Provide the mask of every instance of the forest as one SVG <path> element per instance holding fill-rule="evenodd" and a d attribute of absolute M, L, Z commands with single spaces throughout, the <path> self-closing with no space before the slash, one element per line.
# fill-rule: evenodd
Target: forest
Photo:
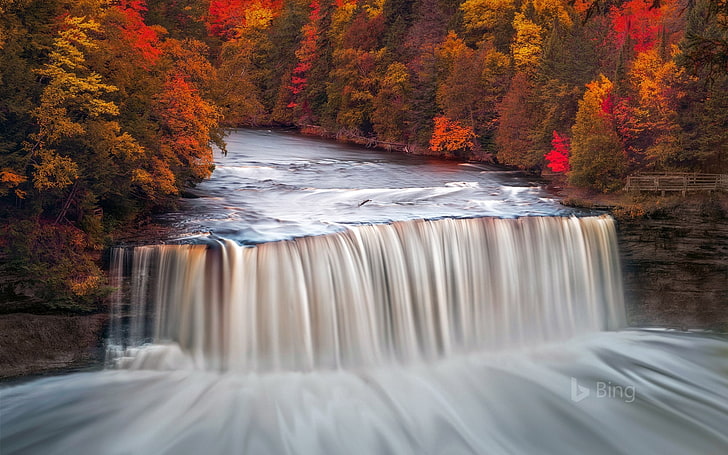
<path fill-rule="evenodd" d="M 24 285 L 0 286 L 4 299 L 30 294 L 59 309 L 85 310 L 107 292 L 99 260 L 116 233 L 156 212 L 173 209 L 182 191 L 212 174 L 214 146 L 224 149 L 224 128 L 247 126 L 291 126 L 345 139 L 363 138 L 405 145 L 407 152 L 508 165 L 604 193 L 620 189 L 629 173 L 660 171 L 728 173 L 728 2 L 724 0 L 122 0 L 0 0 L 0 258 L 4 275 L 23 276 Z"/>

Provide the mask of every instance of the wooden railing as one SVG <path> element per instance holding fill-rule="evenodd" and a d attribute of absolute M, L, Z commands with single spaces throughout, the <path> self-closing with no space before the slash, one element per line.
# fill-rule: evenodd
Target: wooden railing
<path fill-rule="evenodd" d="M 625 191 L 660 191 L 664 196 L 666 192 L 680 192 L 684 195 L 690 191 L 728 191 L 728 174 L 707 174 L 685 173 L 644 173 L 627 177 Z"/>

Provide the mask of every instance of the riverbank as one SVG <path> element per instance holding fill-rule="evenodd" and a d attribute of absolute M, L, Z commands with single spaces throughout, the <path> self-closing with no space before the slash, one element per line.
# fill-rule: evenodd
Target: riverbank
<path fill-rule="evenodd" d="M 345 144 L 350 144 L 383 151 L 409 154 L 419 156 L 430 156 L 445 160 L 471 161 L 480 162 L 493 163 L 492 155 L 487 155 L 480 157 L 472 153 L 467 156 L 450 156 L 437 152 L 431 151 L 427 146 L 423 146 L 416 143 L 408 143 L 394 142 L 382 140 L 376 137 L 368 137 L 362 136 L 353 132 L 345 131 L 334 132 L 317 125 L 305 125 L 298 128 L 298 132 L 303 135 L 333 140 Z"/>
<path fill-rule="evenodd" d="M 420 147 L 415 144 L 399 143 L 384 141 L 374 137 L 365 137 L 355 133 L 346 131 L 333 132 L 317 125 L 303 125 L 297 129 L 299 133 L 305 136 L 309 136 L 333 140 L 346 144 L 358 145 L 363 147 L 393 152 L 405 153 L 419 155 L 425 155 L 427 150 Z"/>

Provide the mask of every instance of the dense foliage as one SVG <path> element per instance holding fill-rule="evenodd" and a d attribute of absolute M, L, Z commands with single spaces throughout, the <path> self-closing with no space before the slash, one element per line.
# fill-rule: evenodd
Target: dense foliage
<path fill-rule="evenodd" d="M 212 143 L 218 139 L 217 127 L 222 113 L 210 96 L 217 86 L 207 44 L 193 37 L 173 38 L 164 27 L 145 23 L 147 8 L 144 1 L 123 1 L 7 0 L 0 3 L 0 199 L 0 225 L 4 233 L 0 240 L 6 272 L 21 275 L 27 282 L 12 286 L 33 290 L 33 294 L 58 307 L 94 301 L 104 284 L 97 260 L 112 229 L 155 209 L 171 207 L 181 189 L 210 175 L 212 168 Z"/>
<path fill-rule="evenodd" d="M 406 144 L 406 151 L 493 161 L 562 176 L 571 183 L 607 192 L 620 187 L 626 174 L 638 171 L 728 172 L 728 3 L 724 0 L 153 0 L 0 0 L 0 215 L 2 258 L 17 273 L 22 273 L 45 298 L 60 302 L 96 297 L 103 281 L 95 259 L 116 227 L 157 209 L 169 209 L 182 189 L 203 179 L 212 172 L 212 143 L 222 144 L 218 126 L 295 125 L 332 134 Z"/>
<path fill-rule="evenodd" d="M 728 23 L 725 0 L 631 0 L 625 1 L 577 0 L 290 0 L 281 2 L 249 1 L 211 1 L 208 29 L 236 53 L 220 55 L 224 63 L 235 59 L 245 80 L 247 99 L 231 118 L 247 123 L 314 125 L 341 136 L 366 137 L 407 144 L 410 151 L 492 160 L 530 170 L 564 173 L 573 184 L 606 191 L 620 187 L 626 174 L 638 171 L 686 171 L 725 172 L 728 167 L 725 142 L 728 53 Z"/>

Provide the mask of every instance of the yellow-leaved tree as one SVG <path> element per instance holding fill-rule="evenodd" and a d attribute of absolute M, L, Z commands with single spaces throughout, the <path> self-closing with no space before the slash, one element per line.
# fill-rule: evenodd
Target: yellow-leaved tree
<path fill-rule="evenodd" d="M 36 189 L 41 190 L 56 188 L 63 188 L 73 183 L 79 174 L 78 166 L 73 157 L 58 151 L 56 147 L 64 140 L 83 135 L 86 131 L 85 123 L 105 115 L 118 115 L 118 108 L 114 103 L 103 99 L 103 96 L 116 90 L 114 86 L 102 83 L 100 75 L 88 69 L 85 65 L 86 58 L 84 52 L 97 46 L 90 34 L 99 31 L 99 24 L 84 17 L 67 16 L 64 20 L 58 36 L 54 39 L 48 62 L 36 72 L 48 83 L 41 93 L 40 105 L 31 112 L 37 123 L 37 131 L 31 135 L 25 146 L 34 169 L 33 176 L 33 183 Z"/>
<path fill-rule="evenodd" d="M 614 85 L 608 78 L 600 74 L 599 78 L 587 85 L 587 90 L 579 104 L 575 123 L 572 128 L 571 155 L 570 161 L 571 167 L 569 178 L 570 183 L 578 186 L 592 188 L 605 192 L 619 188 L 622 184 L 627 162 L 622 141 L 617 133 L 612 110 L 612 93 Z"/>

